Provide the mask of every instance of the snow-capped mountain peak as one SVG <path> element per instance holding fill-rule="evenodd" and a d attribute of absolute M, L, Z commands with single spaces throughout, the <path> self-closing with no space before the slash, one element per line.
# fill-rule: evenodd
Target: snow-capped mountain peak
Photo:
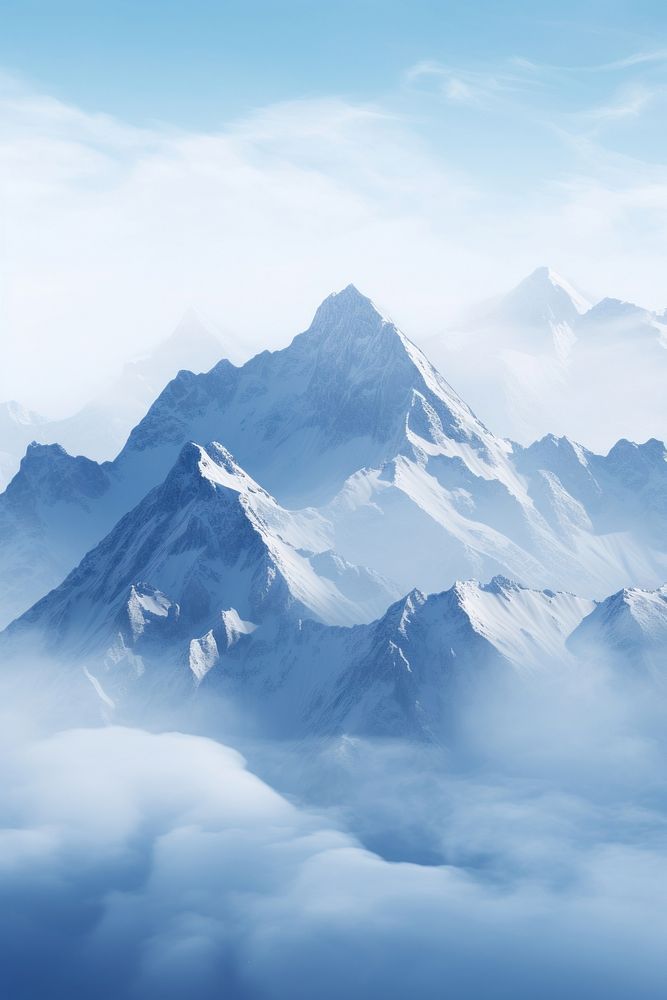
<path fill-rule="evenodd" d="M 605 297 L 589 309 L 586 315 L 587 321 L 602 323 L 610 321 L 621 321 L 646 320 L 652 317 L 651 312 L 630 302 L 610 297 Z"/>
<path fill-rule="evenodd" d="M 547 434 L 524 449 L 516 445 L 517 454 L 522 451 L 536 462 L 543 458 L 549 468 L 553 468 L 554 464 L 560 467 L 565 463 L 574 463 L 585 467 L 588 463 L 588 452 L 583 446 L 564 435 L 558 436 L 551 434 Z"/>
<path fill-rule="evenodd" d="M 189 442 L 184 445 L 168 478 L 167 482 L 173 483 L 184 480 L 190 483 L 202 482 L 240 494 L 247 492 L 253 492 L 271 500 L 268 494 L 237 464 L 229 451 L 216 441 L 204 447 L 194 442 Z"/>
<path fill-rule="evenodd" d="M 261 353 L 240 368 L 223 363 L 200 377 L 183 372 L 168 387 L 134 431 L 116 465 L 143 487 L 154 484 L 185 440 L 223 440 L 250 473 L 284 503 L 308 504 L 332 497 L 348 476 L 362 467 L 377 467 L 405 450 L 426 447 L 430 449 L 463 445 L 483 459 L 506 450 L 488 431 L 409 339 L 352 285 L 324 300 L 309 328 L 282 351 Z"/>
<path fill-rule="evenodd" d="M 187 641 L 218 625 L 221 612 L 233 608 L 243 622 L 260 622 L 276 616 L 283 619 L 307 617 L 339 625 L 374 618 L 396 593 L 378 576 L 331 556 L 319 573 L 318 559 L 296 545 L 317 535 L 318 520 L 314 515 L 301 520 L 283 508 L 238 465 L 228 450 L 216 442 L 204 446 L 191 442 L 184 445 L 167 477 L 130 511 L 59 586 L 8 629 L 13 636 L 28 631 L 47 639 L 56 624 L 54 639 L 62 652 L 74 653 L 78 648 L 113 650 L 114 662 L 128 654 L 134 644 L 167 631 L 170 642 Z"/>
<path fill-rule="evenodd" d="M 194 645 L 193 673 L 202 670 L 205 676 L 204 695 L 216 685 L 254 708 L 270 727 L 285 732 L 339 732 L 387 735 L 407 734 L 438 738 L 455 712 L 455 693 L 459 679 L 465 687 L 488 676 L 487 671 L 538 671 L 568 656 L 564 644 L 571 631 L 592 608 L 594 603 L 561 593 L 533 591 L 499 579 L 486 586 L 470 580 L 458 583 L 447 591 L 427 597 L 416 589 L 392 605 L 378 621 L 350 629 L 336 629 L 310 622 L 288 624 L 277 634 L 268 626 L 260 626 L 247 641 L 238 642 L 230 649 L 222 640 L 226 653 L 220 669 L 212 669 L 222 661 L 209 658 L 212 641 L 208 635 Z"/>
<path fill-rule="evenodd" d="M 638 588 L 624 588 L 603 601 L 585 618 L 572 634 L 568 644 L 574 652 L 589 658 L 599 657 L 604 665 L 618 665 L 625 669 L 629 666 L 634 670 L 644 669 L 665 680 L 665 649 L 667 645 L 667 585 L 652 590 Z"/>
<path fill-rule="evenodd" d="M 101 466 L 83 456 L 71 456 L 59 444 L 42 444 L 34 441 L 29 444 L 20 466 L 20 474 L 15 477 L 7 488 L 7 495 L 31 506 L 36 502 L 49 505 L 61 502 L 68 503 L 72 498 L 76 502 L 82 495 L 91 498 L 102 496 L 107 487 L 107 477 Z"/>
<path fill-rule="evenodd" d="M 579 317 L 590 309 L 591 304 L 572 284 L 549 267 L 543 266 L 538 268 L 524 279 L 501 300 L 497 313 L 499 318 L 509 324 L 515 324 L 530 328 L 538 328 L 546 323 L 575 325 Z"/>
<path fill-rule="evenodd" d="M 532 590 L 498 574 L 487 584 L 480 584 L 475 581 L 458 582 L 453 589 L 458 605 L 466 615 L 473 630 L 487 640 L 511 663 L 519 669 L 543 669 L 549 661 L 563 656 L 566 640 L 572 631 L 593 608 L 593 602 L 564 592 Z"/>
<path fill-rule="evenodd" d="M 354 284 L 350 283 L 338 292 L 334 292 L 325 298 L 317 309 L 311 325 L 311 329 L 319 329 L 324 328 L 329 330 L 339 324 L 345 323 L 350 324 L 357 318 L 364 316 L 373 319 L 377 316 L 382 318 L 380 313 L 370 298 L 361 293 Z"/>
<path fill-rule="evenodd" d="M 583 294 L 575 288 L 573 284 L 549 266 L 541 266 L 525 279 L 523 285 L 526 290 L 529 286 L 555 296 L 561 293 L 574 305 L 578 313 L 582 314 L 591 308 L 591 304 Z"/>
<path fill-rule="evenodd" d="M 291 349 L 301 352 L 315 352 L 319 364 L 333 364 L 338 358 L 341 365 L 350 368 L 356 366 L 361 358 L 365 356 L 370 360 L 380 351 L 388 361 L 387 353 L 400 352 L 405 339 L 390 319 L 382 313 L 371 299 L 360 292 L 352 283 L 341 290 L 331 294 L 319 305 L 308 330 L 294 338 Z"/>
<path fill-rule="evenodd" d="M 665 358 L 664 348 L 666 344 L 664 320 L 649 310 L 633 303 L 615 298 L 604 298 L 589 310 L 581 319 L 579 326 L 580 336 L 592 351 L 596 346 L 606 351 L 619 351 L 628 355 L 619 367 L 619 371 L 624 370 L 630 362 L 637 360 L 637 352 L 641 352 L 639 357 L 644 357 L 646 363 L 660 370 Z"/>

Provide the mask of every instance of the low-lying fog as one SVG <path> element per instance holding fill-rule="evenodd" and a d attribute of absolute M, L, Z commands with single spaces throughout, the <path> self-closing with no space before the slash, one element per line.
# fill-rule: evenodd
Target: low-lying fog
<path fill-rule="evenodd" d="M 217 704 L 179 721 L 185 732 L 111 725 L 77 727 L 77 706 L 50 712 L 49 697 L 30 667 L 21 685 L 5 683 L 2 698 L 0 947 L 6 994 L 14 1000 L 42 997 L 149 998 L 407 998 L 648 998 L 664 996 L 667 877 L 667 809 L 664 696 L 644 678 L 622 680 L 597 668 L 538 677 L 491 680 L 468 693 L 446 746 L 374 742 L 345 736 L 329 742 L 269 743 L 248 734 L 230 711 Z"/>

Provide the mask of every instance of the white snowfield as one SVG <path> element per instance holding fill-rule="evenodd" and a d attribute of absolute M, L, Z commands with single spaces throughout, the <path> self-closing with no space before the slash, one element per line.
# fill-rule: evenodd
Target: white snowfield
<path fill-rule="evenodd" d="M 667 681 L 667 585 L 652 591 L 635 588 L 622 590 L 600 603 L 590 615 L 586 617 L 572 634 L 568 644 L 571 650 L 581 655 L 598 657 L 607 662 L 618 662 L 634 671 L 649 671 L 663 686 Z"/>
<path fill-rule="evenodd" d="M 422 354 L 368 299 L 350 285 L 321 304 L 310 328 L 282 351 L 262 353 L 238 368 L 225 359 L 203 375 L 181 370 L 150 408 L 113 463 L 73 457 L 56 445 L 32 445 L 0 502 L 0 600 L 5 624 L 19 615 L 3 636 L 7 654 L 34 644 L 51 655 L 83 661 L 106 705 L 122 703 L 129 691 L 156 690 L 168 675 L 179 691 L 222 688 L 243 697 L 284 728 L 437 731 L 450 680 L 492 662 L 529 672 L 574 655 L 566 641 L 584 619 L 601 611 L 592 603 L 623 587 L 657 589 L 667 577 L 667 452 L 657 439 L 638 445 L 622 439 L 603 457 L 565 438 L 548 435 L 526 448 L 494 436 Z M 566 295 L 577 315 L 586 307 L 565 284 L 548 275 L 554 310 Z M 494 578 L 489 585 L 456 581 Z"/>

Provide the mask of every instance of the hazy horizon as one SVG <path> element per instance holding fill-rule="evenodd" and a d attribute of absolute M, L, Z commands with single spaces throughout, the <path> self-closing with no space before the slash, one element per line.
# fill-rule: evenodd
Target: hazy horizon
<path fill-rule="evenodd" d="M 508 290 L 538 265 L 549 264 L 597 299 L 611 295 L 655 310 L 667 307 L 661 259 L 667 233 L 667 185 L 661 124 L 667 92 L 667 55 L 658 8 L 604 10 L 600 4 L 562 6 L 558 16 L 543 17 L 515 2 L 501 13 L 485 2 L 476 24 L 466 5 L 392 5 L 377 20 L 375 2 L 312 10 L 300 2 L 292 6 L 300 29 L 294 36 L 279 7 L 265 1 L 252 13 L 236 3 L 220 6 L 200 0 L 185 12 L 172 3 L 162 17 L 153 2 L 114 17 L 70 2 L 54 6 L 33 0 L 31 46 L 19 8 L 5 10 L 0 45 L 0 183 L 4 203 L 0 324 L 5 345 L 0 395 L 48 412 L 62 410 L 63 398 L 81 403 L 110 370 L 164 338 L 190 304 L 252 351 L 283 344 L 308 325 L 316 303 L 351 281 L 381 305 L 416 342 L 443 332 L 461 306 Z M 343 75 L 334 55 L 340 44 L 357 57 L 352 71 Z M 255 16 L 268 34 L 251 30 Z"/>

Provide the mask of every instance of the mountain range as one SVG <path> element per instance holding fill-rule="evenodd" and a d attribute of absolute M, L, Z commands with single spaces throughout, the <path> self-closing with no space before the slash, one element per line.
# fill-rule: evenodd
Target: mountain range
<path fill-rule="evenodd" d="M 7 628 L 0 639 L 6 660 L 32 653 L 71 666 L 109 710 L 139 697 L 223 693 L 258 715 L 264 727 L 285 733 L 342 731 L 439 737 L 457 686 L 493 668 L 529 672 L 576 657 L 587 641 L 630 656 L 604 611 L 616 590 L 660 610 L 667 569 L 667 451 L 656 438 L 639 445 L 622 438 L 604 456 L 554 434 L 524 447 L 492 433 L 411 341 L 353 285 L 323 301 L 310 327 L 282 351 L 261 353 L 239 368 L 225 358 L 203 374 L 180 371 L 156 398 L 113 462 L 71 456 L 59 445 L 32 445 L 0 501 L 0 595 Z M 579 317 L 586 304 L 567 285 L 554 284 L 548 312 L 529 315 L 552 322 L 566 297 Z M 659 628 L 640 626 L 638 643 L 643 648 L 664 642 Z"/>

